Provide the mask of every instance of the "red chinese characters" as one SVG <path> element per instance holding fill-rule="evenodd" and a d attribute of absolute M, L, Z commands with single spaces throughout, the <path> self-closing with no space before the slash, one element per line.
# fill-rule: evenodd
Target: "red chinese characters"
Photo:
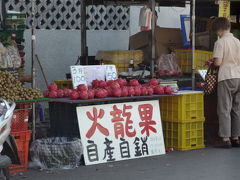
<path fill-rule="evenodd" d="M 94 134 L 97 128 L 103 135 L 108 136 L 109 136 L 109 132 L 108 129 L 104 128 L 101 124 L 98 123 L 98 119 L 102 119 L 104 115 L 104 110 L 102 109 L 99 110 L 99 114 L 96 108 L 94 107 L 93 106 L 93 110 L 92 114 L 89 112 L 86 113 L 88 118 L 92 121 L 93 121 L 93 123 L 91 127 L 88 131 L 86 135 L 87 138 L 91 138 Z"/>
<path fill-rule="evenodd" d="M 140 117 L 142 122 L 139 123 L 139 126 L 142 127 L 141 134 L 147 133 L 145 134 L 148 136 L 150 136 L 150 131 L 155 132 L 153 133 L 157 133 L 157 131 L 154 127 L 155 124 L 156 126 L 156 123 L 153 119 L 152 121 L 153 107 L 151 104 L 141 104 L 143 105 L 139 105 L 138 109 Z"/>
<path fill-rule="evenodd" d="M 111 113 L 109 114 L 113 116 L 112 121 L 114 124 L 114 129 L 115 137 L 117 140 L 119 136 L 123 138 L 125 137 L 125 132 L 127 137 L 134 137 L 136 134 L 136 130 L 132 127 L 133 121 L 131 119 L 131 112 L 128 111 L 133 108 L 131 107 L 133 106 L 129 106 L 125 105 L 123 106 L 123 110 L 119 109 L 118 109 L 116 105 L 113 106 L 113 111 L 109 112 Z M 124 127 L 124 118 L 126 118 L 125 125 Z"/>
<path fill-rule="evenodd" d="M 133 127 L 133 125 L 132 127 L 133 121 L 129 118 L 131 118 L 131 112 L 128 112 L 126 111 L 132 109 L 132 106 L 130 106 L 124 105 L 123 110 L 123 117 L 126 117 L 125 130 L 127 136 L 130 137 L 134 137 L 136 135 L 136 131 Z"/>

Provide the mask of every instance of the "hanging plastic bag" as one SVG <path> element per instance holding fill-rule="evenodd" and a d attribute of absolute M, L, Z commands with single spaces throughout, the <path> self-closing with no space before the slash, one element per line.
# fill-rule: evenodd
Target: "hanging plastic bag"
<path fill-rule="evenodd" d="M 20 56 L 17 48 L 13 46 L 8 46 L 6 49 L 2 44 L 1 42 L 0 44 L 0 68 L 4 69 L 9 68 L 19 68 L 21 65 L 21 58 Z"/>
<path fill-rule="evenodd" d="M 4 44 L 0 43 L 0 68 L 7 68 L 8 66 L 7 62 L 5 58 L 5 57 L 7 54 L 7 49 L 2 45 Z"/>
<path fill-rule="evenodd" d="M 141 31 L 144 31 L 151 30 L 152 13 L 151 9 L 146 6 L 143 6 L 145 7 L 141 8 L 139 18 L 139 26 L 141 27 Z"/>
<path fill-rule="evenodd" d="M 33 167 L 38 167 L 42 169 L 71 169 L 76 167 L 80 164 L 80 160 L 83 153 L 82 147 L 81 140 L 77 138 L 57 137 L 52 137 L 54 138 L 49 138 L 39 139 L 35 141 L 31 144 L 30 153 L 31 158 Z"/>
<path fill-rule="evenodd" d="M 17 48 L 13 46 L 8 46 L 7 48 L 7 52 L 8 56 L 10 59 L 9 67 L 10 66 L 13 68 L 19 68 L 21 65 L 21 58 L 20 56 Z"/>
<path fill-rule="evenodd" d="M 179 75 L 181 74 L 181 70 L 176 60 L 175 55 L 174 53 L 170 53 L 172 54 L 167 54 L 161 55 L 157 61 L 157 73 L 155 73 L 159 76 L 174 76 Z"/>

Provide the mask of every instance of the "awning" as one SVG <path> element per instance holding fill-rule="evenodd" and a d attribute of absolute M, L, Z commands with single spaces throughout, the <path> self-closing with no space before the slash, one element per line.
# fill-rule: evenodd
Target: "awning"
<path fill-rule="evenodd" d="M 150 1 L 148 0 L 86 0 L 86 3 L 89 5 L 106 5 L 110 4 L 115 5 L 145 5 Z M 156 0 L 156 3 L 160 6 L 178 6 L 180 7 L 185 6 L 186 3 L 189 3 L 193 0 Z M 196 0 L 196 3 L 202 3 L 215 2 L 215 0 Z M 229 0 L 232 2 L 240 2 L 239 0 Z"/>

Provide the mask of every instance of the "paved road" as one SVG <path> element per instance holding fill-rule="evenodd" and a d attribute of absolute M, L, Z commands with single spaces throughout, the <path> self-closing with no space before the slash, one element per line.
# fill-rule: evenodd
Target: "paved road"
<path fill-rule="evenodd" d="M 50 172 L 47 171 L 31 170 L 21 175 L 16 175 L 11 178 L 11 180 L 20 180 L 24 179 L 37 180 L 240 180 L 240 148 L 237 148 L 228 150 L 222 149 L 206 148 L 206 149 L 182 152 L 172 152 L 166 155 L 156 157 L 123 161 L 109 164 L 105 164 L 90 166 L 83 166 L 73 170 L 66 170 Z"/>

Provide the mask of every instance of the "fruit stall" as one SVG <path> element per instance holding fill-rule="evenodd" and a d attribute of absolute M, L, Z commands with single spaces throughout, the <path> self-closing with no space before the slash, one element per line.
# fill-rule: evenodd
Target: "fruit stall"
<path fill-rule="evenodd" d="M 34 65 L 36 60 L 35 43 L 35 38 L 32 38 L 32 79 L 31 77 L 32 88 L 26 88 L 23 83 L 18 80 L 8 71 L 0 71 L 0 97 L 17 102 L 17 109 L 15 110 L 12 125 L 12 135 L 17 138 L 16 143 L 19 148 L 18 151 L 20 157 L 21 165 L 15 165 L 10 168 L 11 172 L 17 172 L 26 170 L 28 166 L 28 160 L 29 144 L 32 135 L 34 142 L 31 150 L 31 154 L 39 164 L 40 159 L 44 161 L 46 157 L 37 157 L 39 152 L 34 154 L 40 145 L 44 145 L 40 148 L 44 149 L 45 145 L 53 141 L 49 140 L 46 144 L 35 140 L 36 126 L 36 104 L 40 102 L 47 102 L 49 107 L 50 128 L 48 134 L 49 137 L 59 137 L 78 138 L 76 142 L 83 141 L 83 149 L 91 148 L 102 145 L 96 143 L 97 139 L 91 138 L 95 132 L 85 132 L 86 124 L 92 121 L 96 131 L 100 131 L 104 135 L 106 140 L 103 144 L 110 145 L 111 140 L 107 139 L 110 133 L 115 133 L 115 143 L 118 143 L 118 137 L 122 143 L 130 142 L 138 147 L 137 140 L 141 139 L 142 146 L 146 145 L 147 138 L 151 139 L 155 139 L 156 143 L 151 145 L 154 149 L 149 153 L 146 149 L 142 149 L 141 155 L 136 153 L 135 157 L 143 155 L 157 155 L 164 154 L 165 150 L 188 150 L 204 148 L 204 131 L 205 113 L 211 114 L 209 106 L 211 99 L 204 97 L 203 91 L 182 90 L 176 85 L 186 77 L 189 84 L 182 83 L 181 87 L 192 86 L 194 89 L 195 83 L 195 77 L 196 70 L 202 69 L 206 69 L 205 62 L 211 58 L 212 52 L 208 50 L 195 50 L 194 18 L 193 17 L 192 49 L 183 49 L 178 46 L 174 51 L 175 55 L 170 54 L 161 57 L 155 70 L 154 65 L 156 62 L 157 41 L 163 37 L 159 35 L 163 32 L 169 32 L 167 41 L 172 41 L 173 36 L 179 44 L 178 37 L 172 35 L 181 34 L 180 30 L 172 29 L 156 28 L 154 23 L 152 23 L 152 30 L 148 32 L 144 32 L 150 40 L 151 44 L 150 53 L 150 68 L 148 69 L 144 66 L 140 66 L 145 60 L 143 50 L 139 50 L 138 48 L 124 51 L 99 51 L 96 57 L 100 62 L 96 66 L 97 69 L 104 67 L 104 72 L 98 73 L 97 71 L 81 75 L 82 71 L 75 77 L 73 71 L 70 79 L 62 80 L 57 80 L 48 85 L 48 89 L 42 92 L 35 88 L 35 70 Z M 159 1 L 155 0 L 145 1 L 141 0 L 137 1 L 118 1 L 120 2 L 92 0 L 91 4 L 102 4 L 109 3 L 113 4 L 142 5 L 149 2 L 150 6 L 155 9 L 156 2 L 160 5 L 170 5 L 183 6 L 186 2 L 181 0 L 175 2 L 171 1 Z M 82 55 L 80 59 L 88 64 L 88 56 L 86 40 L 86 22 L 84 18 L 86 15 L 86 5 L 83 0 L 82 8 L 81 51 Z M 91 149 L 83 152 L 85 160 L 88 164 L 97 163 L 102 163 L 97 156 L 94 158 L 89 155 L 97 149 Z M 107 129 L 95 121 L 102 118 L 107 118 L 112 117 L 105 126 L 109 126 L 113 124 L 114 129 Z M 65 156 L 56 152 L 51 152 L 56 153 L 57 158 L 62 159 L 61 163 L 68 162 Z M 195 1 L 192 1 L 192 14 L 194 17 L 195 9 Z M 31 125 L 32 131 L 28 130 L 30 115 L 32 120 Z M 112 151 L 108 149 L 109 154 L 110 161 L 114 160 L 111 153 Z M 142 38 L 142 33 L 129 39 Z M 110 71 L 111 76 L 107 72 L 107 67 L 115 67 Z M 121 154 L 120 160 L 131 157 Z M 41 166 L 41 168 L 50 168 L 52 162 L 48 163 L 49 166 Z M 35 37 L 35 28 L 33 24 L 32 35 Z M 103 78 L 95 78 L 100 74 L 104 74 Z M 153 15 L 152 22 L 156 19 L 155 15 Z M 137 127 L 144 128 L 137 131 Z M 104 117 L 108 112 L 110 116 Z M 137 66 L 140 71 L 135 71 Z M 86 121 L 86 114 L 89 121 Z M 134 137 L 134 142 L 130 139 Z M 130 138 L 127 142 L 125 138 Z M 159 37 L 155 39 L 158 33 Z M 136 124 L 139 120 L 140 124 Z M 146 136 L 142 136 L 145 132 Z M 75 78 L 78 79 L 75 83 Z M 118 132 L 119 129 L 123 130 Z"/>
<path fill-rule="evenodd" d="M 35 46 L 35 38 L 32 39 L 32 76 L 31 78 L 32 88 L 26 88 L 20 80 L 15 79 L 11 72 L 0 71 L 0 85 L 4 91 L 0 91 L 0 96 L 5 99 L 17 102 L 17 108 L 14 113 L 12 128 L 12 135 L 17 138 L 18 153 L 21 164 L 12 166 L 10 172 L 17 172 L 26 170 L 28 166 L 28 152 L 30 148 L 29 144 L 31 137 L 35 140 L 36 103 L 47 101 L 49 105 L 50 131 L 48 135 L 54 137 L 69 137 L 73 138 L 83 136 L 81 128 L 85 123 L 79 122 L 79 114 L 76 109 L 79 108 L 90 107 L 97 108 L 102 106 L 106 106 L 106 110 L 113 106 L 116 112 L 122 114 L 123 118 L 122 120 L 110 120 L 113 122 L 126 120 L 126 131 L 130 129 L 133 130 L 139 126 L 144 129 L 138 131 L 138 137 L 134 136 L 136 141 L 140 136 L 143 142 L 146 146 L 147 137 L 153 138 L 156 138 L 156 144 L 150 146 L 158 146 L 151 151 L 152 155 L 159 155 L 165 153 L 165 149 L 188 150 L 200 148 L 204 147 L 203 121 L 204 123 L 203 93 L 195 91 L 179 91 L 176 82 L 156 79 L 152 78 L 155 74 L 154 70 L 155 52 L 155 42 L 154 37 L 155 23 L 152 22 L 151 49 L 152 52 L 149 73 L 145 73 L 144 67 L 142 71 L 136 75 L 120 73 L 125 72 L 132 68 L 131 73 L 135 73 L 135 67 L 143 61 L 143 55 L 141 50 L 120 52 L 101 52 L 103 54 L 100 58 L 106 66 L 110 66 L 114 65 L 116 69 L 115 74 L 119 74 L 121 78 L 116 77 L 95 79 L 87 83 L 74 83 L 73 80 L 58 80 L 48 85 L 48 89 L 42 93 L 35 86 L 35 63 L 36 59 Z M 82 28 L 82 57 L 87 63 L 86 28 Z M 168 77 L 181 74 L 176 67 L 175 70 L 161 69 L 157 74 Z M 121 1 L 120 4 L 135 5 L 141 5 L 149 1 Z M 82 27 L 86 27 L 84 15 L 87 4 L 82 3 Z M 172 2 L 162 2 L 160 0 L 158 5 L 171 5 Z M 153 0 L 149 2 L 152 8 L 155 8 L 156 2 Z M 191 56 L 192 51 L 188 51 L 188 61 L 192 61 Z M 32 131 L 29 130 L 29 117 L 32 119 L 31 126 Z M 176 4 L 182 6 L 186 2 L 180 1 Z M 32 35 L 35 37 L 35 28 L 33 24 Z M 188 70 L 191 69 L 191 62 L 187 62 Z M 148 156 L 148 152 L 145 148 L 142 153 Z M 136 131 L 128 132 L 129 138 Z M 136 124 L 141 117 L 142 124 Z M 113 58 L 105 58 L 110 53 Z M 146 132 L 146 137 L 142 137 L 143 132 Z M 163 134 L 164 132 L 165 146 L 163 143 Z M 131 121 L 129 113 L 134 117 Z M 152 120 L 151 117 L 157 118 L 157 121 Z M 84 152 L 84 157 L 87 157 L 86 153 L 90 152 Z M 100 2 L 95 0 L 94 5 Z M 150 135 L 151 130 L 155 137 Z M 92 143 L 95 139 L 89 139 Z M 58 154 L 59 158 L 65 159 Z M 118 109 L 122 105 L 122 110 Z M 31 154 L 35 151 L 31 149 Z M 140 109 L 132 110 L 137 107 Z M 152 20 L 154 22 L 155 14 Z M 100 113 L 99 117 L 104 115 Z M 118 122 L 115 127 L 118 128 Z M 134 59 L 133 63 L 130 59 Z M 123 138 L 124 134 L 120 134 Z M 150 125 L 147 124 L 149 120 Z"/>

